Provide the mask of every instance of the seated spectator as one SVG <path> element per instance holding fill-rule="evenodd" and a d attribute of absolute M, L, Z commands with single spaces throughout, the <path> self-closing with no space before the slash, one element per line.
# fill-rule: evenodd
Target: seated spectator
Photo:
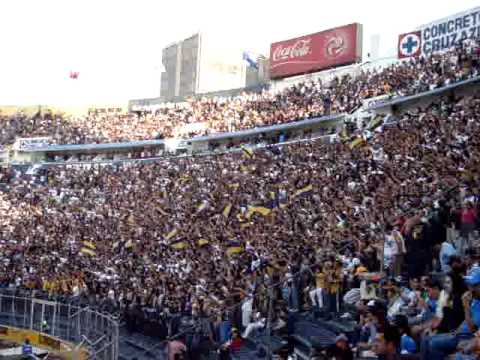
<path fill-rule="evenodd" d="M 395 318 L 394 323 L 398 330 L 401 336 L 400 349 L 400 354 L 405 355 L 409 354 L 412 355 L 418 352 L 416 343 L 411 335 L 411 331 L 410 327 L 408 323 L 408 318 L 403 315 L 397 315 Z"/>
<path fill-rule="evenodd" d="M 465 320 L 460 326 L 456 332 L 452 334 L 441 334 L 432 336 L 428 341 L 424 354 L 425 358 L 432 359 L 444 359 L 446 355 L 451 354 L 462 340 L 468 340 L 472 338 L 480 325 L 480 268 L 476 267 L 471 270 L 465 278 L 465 281 L 469 287 L 469 289 L 462 297 Z"/>
<path fill-rule="evenodd" d="M 221 346 L 219 354 L 221 359 L 230 359 L 230 353 L 234 354 L 238 352 L 243 346 L 244 341 L 243 341 L 237 328 L 232 328 L 231 339 L 226 343 Z"/>
<path fill-rule="evenodd" d="M 348 342 L 348 339 L 346 335 L 342 334 L 341 334 L 335 338 L 335 344 L 333 348 L 329 351 L 329 355 L 331 359 L 338 360 L 353 360 L 353 353 Z"/>

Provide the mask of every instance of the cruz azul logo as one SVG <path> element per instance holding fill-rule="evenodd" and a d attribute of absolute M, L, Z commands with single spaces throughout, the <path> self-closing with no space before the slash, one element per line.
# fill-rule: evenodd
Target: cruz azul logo
<path fill-rule="evenodd" d="M 419 56 L 421 53 L 422 44 L 421 43 L 421 34 L 422 33 L 419 31 L 408 33 L 399 35 L 398 48 L 398 58 L 406 58 L 410 57 Z"/>

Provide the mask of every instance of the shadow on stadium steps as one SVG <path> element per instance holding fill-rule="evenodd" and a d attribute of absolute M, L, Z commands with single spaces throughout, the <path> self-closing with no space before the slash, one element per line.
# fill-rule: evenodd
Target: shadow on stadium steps
<path fill-rule="evenodd" d="M 168 360 L 166 352 L 166 343 L 161 341 L 157 338 L 152 337 L 140 334 L 141 333 L 130 333 L 123 327 L 121 327 L 119 337 L 119 360 L 130 360 L 134 359 L 141 360 L 145 360 L 149 359 L 156 360 Z"/>

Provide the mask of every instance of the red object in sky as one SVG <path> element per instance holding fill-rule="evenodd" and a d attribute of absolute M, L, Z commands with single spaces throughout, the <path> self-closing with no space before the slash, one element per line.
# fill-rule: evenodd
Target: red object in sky
<path fill-rule="evenodd" d="M 80 72 L 76 72 L 70 71 L 70 79 L 78 79 L 79 73 Z"/>
<path fill-rule="evenodd" d="M 362 25 L 357 23 L 343 26 L 321 32 L 300 37 L 271 44 L 270 57 L 270 74 L 271 78 L 278 78 L 302 74 L 354 63 L 360 61 L 362 56 Z"/>

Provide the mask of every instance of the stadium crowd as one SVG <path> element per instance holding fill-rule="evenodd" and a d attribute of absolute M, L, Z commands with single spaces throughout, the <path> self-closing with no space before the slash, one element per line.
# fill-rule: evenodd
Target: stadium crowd
<path fill-rule="evenodd" d="M 68 118 L 52 114 L 30 117 L 24 115 L 0 116 L 0 144 L 12 144 L 16 137 L 49 136 L 52 143 L 71 144 L 97 143 L 168 138 L 188 138 L 196 136 L 255 128 L 290 122 L 332 114 L 350 112 L 361 106 L 363 100 L 381 95 L 402 96 L 410 95 L 434 89 L 476 76 L 479 71 L 478 53 L 480 48 L 474 41 L 469 41 L 454 50 L 428 57 L 415 58 L 375 70 L 362 70 L 357 76 L 347 75 L 340 78 L 336 77 L 329 83 L 322 83 L 320 80 L 297 84 L 278 93 L 268 90 L 258 93 L 246 93 L 233 98 L 212 98 L 192 99 L 184 103 L 160 107 L 149 111 L 119 115 L 97 114 L 82 117 Z"/>
<path fill-rule="evenodd" d="M 473 252 L 478 240 L 479 172 L 480 98 L 473 96 L 460 99 L 444 99 L 430 106 L 403 114 L 396 124 L 357 134 L 342 134 L 343 141 L 332 145 L 316 141 L 218 155 L 106 166 L 47 168 L 35 175 L 17 174 L 13 168 L 1 169 L 0 184 L 0 282 L 4 287 L 23 288 L 87 300 L 111 311 L 123 311 L 131 328 L 138 326 L 135 313 L 179 314 L 210 319 L 210 341 L 234 349 L 241 341 L 228 342 L 230 331 L 246 338 L 264 330 L 269 306 L 269 285 L 280 282 L 273 293 L 275 330 L 288 323 L 290 314 L 312 309 L 334 314 L 351 306 L 360 325 L 358 337 L 347 341 L 341 335 L 337 340 L 337 359 L 348 359 L 349 342 L 354 342 L 359 351 L 372 351 L 390 358 L 400 352 L 441 359 L 465 344 L 459 355 L 478 349 L 480 318 L 480 272 Z M 445 275 L 443 283 L 429 273 L 433 270 Z"/>

